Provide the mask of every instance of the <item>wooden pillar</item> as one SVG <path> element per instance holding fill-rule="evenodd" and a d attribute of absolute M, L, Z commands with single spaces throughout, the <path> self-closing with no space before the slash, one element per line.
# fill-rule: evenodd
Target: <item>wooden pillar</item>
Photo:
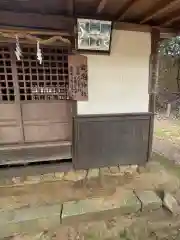
<path fill-rule="evenodd" d="M 158 88 L 158 78 L 159 66 L 158 51 L 160 39 L 160 33 L 159 29 L 156 28 L 152 28 L 151 35 L 151 49 L 149 73 L 149 112 L 153 113 L 152 114 L 150 122 L 149 141 L 149 142 L 148 161 L 152 154 L 152 145 L 154 128 L 154 124 L 155 108 L 156 96 Z"/>
<path fill-rule="evenodd" d="M 153 27 L 151 34 L 151 49 L 150 62 L 150 66 L 149 83 L 149 94 L 150 98 L 149 105 L 149 112 L 155 113 L 155 101 L 158 85 L 158 70 L 159 66 L 158 55 L 158 50 L 160 38 L 160 32 L 158 29 L 154 28 Z"/>

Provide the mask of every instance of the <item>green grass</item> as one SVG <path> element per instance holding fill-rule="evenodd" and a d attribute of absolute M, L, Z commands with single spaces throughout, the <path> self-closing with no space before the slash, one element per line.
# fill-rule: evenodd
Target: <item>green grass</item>
<path fill-rule="evenodd" d="M 180 165 L 178 165 L 173 162 L 162 155 L 155 153 L 153 153 L 152 160 L 155 161 L 159 162 L 167 171 L 175 175 L 180 179 Z"/>
<path fill-rule="evenodd" d="M 98 236 L 97 236 L 93 233 L 88 232 L 84 234 L 85 239 L 88 240 L 100 240 Z"/>
<path fill-rule="evenodd" d="M 175 129 L 166 129 L 159 128 L 155 129 L 155 130 L 154 134 L 159 137 L 173 137 L 177 138 L 180 137 L 180 130 L 178 129 L 173 128 Z"/>
<path fill-rule="evenodd" d="M 132 240 L 128 235 L 127 230 L 126 232 L 126 228 L 124 231 L 120 232 L 119 236 L 120 240 Z"/>
<path fill-rule="evenodd" d="M 156 129 L 154 133 L 156 136 L 161 137 L 166 137 L 166 134 L 163 129 Z"/>

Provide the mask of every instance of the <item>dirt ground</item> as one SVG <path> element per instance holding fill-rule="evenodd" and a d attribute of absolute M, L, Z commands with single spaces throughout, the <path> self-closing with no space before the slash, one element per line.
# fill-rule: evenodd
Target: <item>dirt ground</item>
<path fill-rule="evenodd" d="M 79 225 L 78 227 L 66 227 L 57 232 L 55 239 L 80 240 L 143 240 L 147 239 L 152 240 L 168 239 L 168 240 L 172 239 L 179 240 L 180 238 L 180 227 L 174 226 L 172 220 L 167 221 L 167 225 L 164 225 L 164 227 L 158 227 L 158 221 L 167 218 L 167 216 L 162 216 L 161 217 L 162 213 L 156 213 L 154 216 L 149 214 L 143 218 L 132 217 L 126 218 L 121 217 L 99 222 L 93 222 Z M 160 162 L 163 166 L 180 179 L 180 167 L 173 164 L 180 164 L 180 120 L 174 119 L 166 119 L 161 117 L 155 119 L 155 128 L 154 135 L 153 148 L 154 152 L 162 154 L 165 158 L 161 158 L 160 156 L 158 160 L 158 155 L 154 155 L 155 161 Z M 154 229 L 150 226 L 153 221 L 156 226 Z M 176 191 L 179 191 L 179 187 L 177 187 Z M 151 182 L 150 178 L 148 182 Z M 172 227 L 167 227 L 170 225 Z M 52 239 L 51 237 L 48 239 Z"/>
<path fill-rule="evenodd" d="M 156 152 L 162 154 L 167 158 L 177 164 L 180 164 L 180 120 L 170 117 L 172 118 L 166 118 L 161 115 L 162 116 L 158 116 L 155 120 L 154 127 L 153 149 L 155 153 Z"/>
<path fill-rule="evenodd" d="M 76 223 L 70 226 L 61 225 L 58 229 L 42 232 L 32 236 L 22 235 L 21 236 L 17 235 L 9 239 L 14 240 L 84 240 L 163 240 L 167 239 L 169 240 L 173 239 L 178 240 L 180 239 L 180 224 L 179 226 L 180 219 L 173 218 L 170 214 L 162 209 L 161 210 L 150 213 L 149 212 L 143 215 L 134 215 L 114 217 L 110 217 L 101 221 L 82 222 Z M 153 160 L 146 170 L 129 181 L 125 182 L 123 188 L 132 189 L 163 189 L 166 191 L 174 193 L 180 193 L 180 166 L 176 166 L 167 159 L 154 153 Z"/>
<path fill-rule="evenodd" d="M 106 221 L 98 221 L 83 223 L 77 226 L 66 226 L 62 227 L 54 232 L 43 232 L 38 234 L 34 236 L 15 236 L 12 240 L 30 240 L 34 239 L 38 240 L 172 240 L 180 240 L 180 235 L 179 224 L 177 220 L 173 221 L 170 219 L 168 215 L 161 212 L 155 213 L 157 214 L 150 213 L 146 216 L 140 218 L 140 217 L 131 216 L 127 217 L 120 217 L 109 219 Z M 159 222 L 164 218 L 163 223 Z"/>
<path fill-rule="evenodd" d="M 87 222 L 79 223 L 78 225 L 62 226 L 54 231 L 45 231 L 32 236 L 22 235 L 21 236 L 17 235 L 11 238 L 13 240 L 172 240 L 180 240 L 180 219 L 172 218 L 168 212 L 162 211 L 146 214 L 143 216 L 136 216 L 136 215 L 112 218 L 101 221 Z M 153 154 L 151 166 L 148 172 L 144 172 L 138 176 L 122 183 L 128 188 L 133 189 L 143 189 L 160 188 L 180 195 L 180 120 L 160 118 L 155 119 L 155 126 L 153 146 L 154 154 Z M 88 191 L 93 188 L 94 190 L 94 184 L 86 186 Z M 9 196 L 9 192 L 4 193 L 6 198 Z M 76 192 L 78 192 L 78 188 L 76 188 Z M 54 186 L 56 188 L 55 183 Z"/>

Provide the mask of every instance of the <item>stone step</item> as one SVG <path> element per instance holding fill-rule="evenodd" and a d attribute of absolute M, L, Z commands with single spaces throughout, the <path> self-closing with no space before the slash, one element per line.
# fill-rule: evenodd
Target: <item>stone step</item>
<path fill-rule="evenodd" d="M 132 180 L 132 176 L 137 174 L 136 169 L 132 167 L 128 166 L 127 167 L 122 167 L 121 171 L 118 167 L 98 169 L 91 169 L 87 171 L 80 171 L 58 172 L 41 175 L 27 176 L 26 178 L 20 177 L 15 177 L 11 179 L 4 179 L 5 181 L 0 181 L 0 210 L 11 210 L 27 206 L 34 206 L 34 207 L 45 204 L 55 204 L 60 202 L 64 202 L 84 199 L 92 197 L 108 196 L 113 194 L 117 185 L 121 182 L 127 183 Z"/>
<path fill-rule="evenodd" d="M 37 232 L 41 232 L 52 229 L 57 229 L 60 225 L 65 224 L 72 224 L 76 223 L 83 221 L 91 221 L 99 219 L 100 220 L 116 216 L 121 216 L 134 214 L 142 212 L 144 204 L 149 211 L 153 210 L 157 210 L 157 208 L 154 208 L 155 205 L 161 207 L 161 201 L 156 194 L 152 191 L 145 191 L 144 194 L 141 191 L 141 196 L 143 196 L 143 202 L 140 197 L 138 198 L 136 194 L 133 190 L 126 190 L 121 188 L 117 188 L 114 194 L 110 196 L 102 197 L 96 197 L 78 200 L 79 201 L 70 201 L 62 203 L 61 202 L 54 204 L 46 204 L 38 206 L 25 206 L 21 208 L 17 208 L 12 210 L 0 210 L 0 237 L 2 238 L 9 237 L 15 234 L 32 234 Z M 145 201 L 146 197 L 146 194 L 148 199 L 151 198 L 151 200 Z M 140 196 L 140 193 L 137 194 Z M 154 201 L 154 204 L 151 203 Z"/>
<path fill-rule="evenodd" d="M 76 171 L 48 173 L 49 174 L 28 176 L 25 178 L 14 178 L 4 184 L 0 181 L 0 239 L 4 237 L 8 237 L 14 234 L 28 234 L 32 235 L 56 229 L 66 228 L 66 225 L 80 224 L 93 221 L 99 219 L 103 220 L 115 216 L 129 220 L 133 216 L 137 217 L 146 216 L 151 212 L 156 215 L 159 211 L 164 213 L 168 211 L 164 208 L 164 202 L 162 207 L 162 200 L 156 195 L 155 190 L 165 190 L 170 193 L 174 192 L 174 186 L 179 189 L 179 180 L 177 185 L 177 178 L 167 173 L 164 168 L 157 168 L 157 164 L 150 164 L 139 174 L 134 166 L 115 167 L 98 169 L 91 169 L 87 171 Z M 170 214 L 174 219 L 177 214 L 172 214 L 175 208 L 171 197 L 166 202 L 166 208 L 170 206 Z M 180 202 L 175 195 L 179 205 Z M 39 240 L 36 238 L 29 238 L 34 239 Z"/>

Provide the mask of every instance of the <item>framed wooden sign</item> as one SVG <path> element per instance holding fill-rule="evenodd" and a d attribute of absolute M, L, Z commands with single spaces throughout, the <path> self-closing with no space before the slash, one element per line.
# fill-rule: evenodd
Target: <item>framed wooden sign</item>
<path fill-rule="evenodd" d="M 88 100 L 88 76 L 87 57 L 85 56 L 76 54 L 74 55 L 70 55 L 68 56 L 69 80 L 69 98 L 73 100 L 83 101 Z"/>
<path fill-rule="evenodd" d="M 77 21 L 77 34 L 76 45 L 76 49 L 82 51 L 97 51 L 103 53 L 110 53 L 111 42 L 112 28 L 112 21 L 104 21 L 100 20 L 88 19 L 78 18 Z"/>

